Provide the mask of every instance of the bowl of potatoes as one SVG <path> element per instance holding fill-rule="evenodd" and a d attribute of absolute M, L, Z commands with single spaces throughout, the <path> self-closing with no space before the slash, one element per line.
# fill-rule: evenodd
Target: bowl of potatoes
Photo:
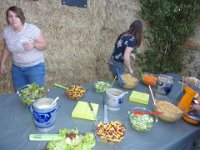
<path fill-rule="evenodd" d="M 126 126 L 124 121 L 117 119 L 110 120 L 109 122 L 104 122 L 102 117 L 99 118 L 98 117 L 95 123 L 95 128 L 94 130 L 97 140 L 107 144 L 116 144 L 121 142 L 124 138 L 126 131 Z"/>
<path fill-rule="evenodd" d="M 86 90 L 83 86 L 78 84 L 74 84 L 74 85 L 67 86 L 69 87 L 65 90 L 65 94 L 71 99 L 74 100 L 78 100 L 82 98 L 86 92 Z"/>

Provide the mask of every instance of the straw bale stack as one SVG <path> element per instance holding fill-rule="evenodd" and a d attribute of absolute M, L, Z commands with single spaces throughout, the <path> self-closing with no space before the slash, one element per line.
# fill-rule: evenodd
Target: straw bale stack
<path fill-rule="evenodd" d="M 6 25 L 5 12 L 8 7 L 12 5 L 16 5 L 22 8 L 26 17 L 26 22 L 36 24 L 43 32 L 48 44 L 48 48 L 45 52 L 46 67 L 47 71 L 46 78 L 46 87 L 51 88 L 56 83 L 58 83 L 66 85 L 72 83 L 89 83 L 96 79 L 100 79 L 107 80 L 111 79 L 111 75 L 108 69 L 107 63 L 112 52 L 116 37 L 122 32 L 128 29 L 133 20 L 140 19 L 137 13 L 140 9 L 140 5 L 139 0 L 128 0 L 124 1 L 120 0 L 87 0 L 88 5 L 87 8 L 69 7 L 71 6 L 62 5 L 61 1 L 49 0 L 7 0 L 1 2 L 0 9 L 0 34 Z M 6 65 L 8 72 L 5 77 L 0 76 L 0 93 L 7 92 L 13 92 L 11 73 L 11 60 L 9 59 Z M 143 45 L 139 51 L 145 50 L 144 49 L 145 42 Z M 0 43 L 0 48 L 3 45 L 1 36 Z"/>
<path fill-rule="evenodd" d="M 101 45 L 99 50 L 99 54 L 97 66 L 97 71 L 100 79 L 101 78 L 111 79 L 110 73 L 108 70 L 108 66 L 107 64 L 114 47 L 114 44 L 116 39 L 119 34 L 127 30 L 132 22 L 136 19 L 140 19 L 137 13 L 140 9 L 140 4 L 138 0 L 134 1 L 121 1 L 107 0 L 106 2 L 104 23 L 101 29 L 101 34 L 100 41 Z"/>

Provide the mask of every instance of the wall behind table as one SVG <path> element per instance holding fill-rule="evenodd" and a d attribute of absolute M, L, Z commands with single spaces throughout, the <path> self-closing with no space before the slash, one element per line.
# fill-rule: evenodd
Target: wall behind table
<path fill-rule="evenodd" d="M 18 1 L 15 3 L 9 0 L 1 5 L 2 9 L 1 17 L 3 21 L 4 19 L 5 10 L 11 5 L 15 5 L 20 6 L 23 10 L 26 16 L 27 22 L 33 23 L 42 29 L 48 43 L 48 48 L 45 52 L 47 72 L 47 78 L 46 86 L 51 87 L 55 83 L 67 84 L 71 82 L 86 82 L 90 80 L 94 80 L 96 77 L 96 63 L 98 50 L 97 48 L 99 44 L 100 30 L 102 22 L 101 21 L 102 7 L 100 7 L 100 3 L 89 1 L 87 9 L 80 8 L 74 7 L 69 7 L 61 4 L 61 1 L 50 0 L 28 1 Z M 12 90 L 12 87 L 7 87 L 8 91 Z M 10 70 L 10 66 L 9 64 L 8 70 Z M 8 77 L 10 80 L 10 75 Z M 11 80 L 8 81 L 11 83 Z"/>
<path fill-rule="evenodd" d="M 46 65 L 47 69 L 46 84 L 48 88 L 53 86 L 54 83 L 66 84 L 78 82 L 81 83 L 86 83 L 91 82 L 96 79 L 100 79 L 107 80 L 111 79 L 111 75 L 108 69 L 107 63 L 113 49 L 114 43 L 118 34 L 128 29 L 133 20 L 140 19 L 137 13 L 140 9 L 140 5 L 139 0 L 88 0 L 88 8 L 83 8 L 73 7 L 62 5 L 60 0 L 40 0 L 36 1 L 30 0 L 7 0 L 1 2 L 0 9 L 0 33 L 2 33 L 3 29 L 6 25 L 5 12 L 8 7 L 12 5 L 16 5 L 22 8 L 25 14 L 27 22 L 37 25 L 43 32 L 48 43 L 48 48 L 45 52 Z M 13 92 L 12 81 L 10 72 L 11 66 L 11 62 L 9 58 L 6 65 L 8 72 L 5 77 L 0 76 L 0 93 L 7 92 Z M 0 53 L 2 49 L 2 37 L 0 37 Z M 145 46 L 144 41 L 139 51 L 143 51 Z"/>
<path fill-rule="evenodd" d="M 137 13 L 139 6 L 138 0 L 134 1 L 130 0 L 123 1 L 119 0 L 88 0 L 88 4 L 87 8 L 72 7 L 61 4 L 61 1 L 49 0 L 40 0 L 36 1 L 30 0 L 8 0 L 1 2 L 0 9 L 1 12 L 0 17 L 1 21 L 0 32 L 2 33 L 3 29 L 6 25 L 5 12 L 8 7 L 12 5 L 16 5 L 22 8 L 26 17 L 26 22 L 34 24 L 41 28 L 48 43 L 48 50 L 45 51 L 46 64 L 47 66 L 46 86 L 51 87 L 54 83 L 67 84 L 76 82 L 81 83 L 91 82 L 96 79 L 102 79 L 107 80 L 112 78 L 108 70 L 107 63 L 109 57 L 113 49 L 114 42 L 117 35 L 128 28 L 131 22 L 138 17 Z M 0 76 L 0 93 L 5 92 L 13 92 L 12 82 L 10 73 L 11 67 L 10 58 L 6 65 L 8 73 L 5 77 Z M 0 47 L 2 47 L 2 38 L 1 40 Z"/>

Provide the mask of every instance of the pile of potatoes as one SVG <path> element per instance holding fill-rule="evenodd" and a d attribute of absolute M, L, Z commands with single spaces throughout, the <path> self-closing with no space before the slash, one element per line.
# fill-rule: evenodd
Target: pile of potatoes
<path fill-rule="evenodd" d="M 73 86 L 69 86 L 69 87 L 66 91 L 65 89 L 65 94 L 71 99 L 75 100 L 79 100 L 85 93 L 86 91 L 84 87 L 80 85 L 71 85 Z"/>

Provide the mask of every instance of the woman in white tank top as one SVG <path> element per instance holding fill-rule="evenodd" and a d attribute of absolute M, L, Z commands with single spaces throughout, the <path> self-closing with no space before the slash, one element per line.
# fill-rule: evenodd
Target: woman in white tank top
<path fill-rule="evenodd" d="M 11 55 L 13 64 L 12 69 L 12 76 L 13 84 L 15 91 L 16 91 L 25 86 L 28 84 L 36 83 L 42 86 L 44 86 L 45 82 L 45 74 L 46 70 L 45 67 L 43 50 L 47 49 L 47 44 L 43 35 L 40 29 L 36 26 L 31 24 L 25 23 L 25 17 L 21 8 L 14 6 L 12 6 L 7 9 L 6 14 L 6 18 L 8 25 L 4 30 L 3 33 L 3 43 L 4 43 L 1 57 L 0 68 L 0 73 L 5 76 L 6 71 L 5 67 L 5 63 L 9 55 Z"/>

